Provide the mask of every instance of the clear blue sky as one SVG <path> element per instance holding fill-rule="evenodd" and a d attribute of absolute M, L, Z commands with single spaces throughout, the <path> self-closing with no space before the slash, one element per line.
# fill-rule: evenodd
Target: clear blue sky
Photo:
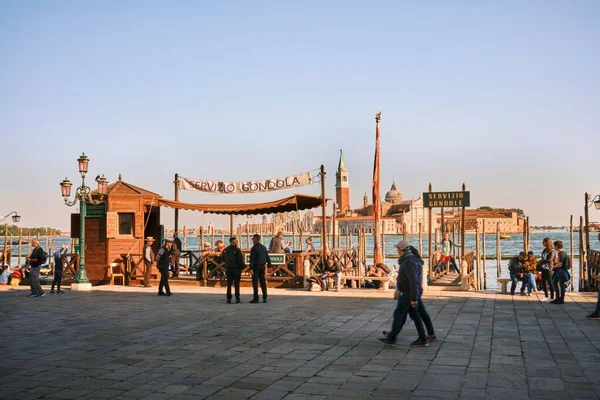
<path fill-rule="evenodd" d="M 0 1 L 0 133 L 2 140 L 3 179 L 0 212 L 17 210 L 23 215 L 21 226 L 45 225 L 68 229 L 70 208 L 64 207 L 58 184 L 66 176 L 78 183 L 76 159 L 83 150 L 91 157 L 90 175 L 104 173 L 113 182 L 121 171 L 125 180 L 171 198 L 173 173 L 199 179 L 222 180 L 264 179 L 312 170 L 324 163 L 328 172 L 328 194 L 333 195 L 333 180 L 339 149 L 343 147 L 350 174 L 352 206 L 359 206 L 364 192 L 370 190 L 374 144 L 374 115 L 382 110 L 382 193 L 386 192 L 394 178 L 405 198 L 418 197 L 431 181 L 435 190 L 457 190 L 464 181 L 471 192 L 472 204 L 523 208 L 534 224 L 568 224 L 569 214 L 581 215 L 584 192 L 600 193 L 598 170 L 600 139 L 600 1 L 442 1 L 438 2 L 274 1 L 161 1 Z M 278 198 L 290 192 L 232 197 L 183 192 L 181 200 L 191 202 L 250 202 Z M 196 226 L 208 217 L 182 211 L 182 224 Z M 316 184 L 301 192 L 319 194 Z M 171 211 L 163 213 L 167 225 L 172 225 Z M 592 220 L 600 220 L 600 214 L 592 208 Z"/>

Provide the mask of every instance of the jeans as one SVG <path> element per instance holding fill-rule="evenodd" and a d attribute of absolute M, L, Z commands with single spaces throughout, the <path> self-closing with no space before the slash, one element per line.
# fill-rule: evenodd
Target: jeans
<path fill-rule="evenodd" d="M 566 285 L 567 279 L 567 275 L 559 270 L 554 272 L 553 278 L 553 282 L 554 288 L 556 295 L 556 299 L 564 303 L 565 294 L 567 286 Z"/>
<path fill-rule="evenodd" d="M 522 284 L 521 288 L 521 292 L 524 293 L 526 287 L 526 283 L 523 277 L 519 277 L 513 273 L 511 271 L 510 276 L 511 281 L 512 279 L 511 288 L 511 294 L 514 294 L 516 288 L 517 282 L 521 282 Z"/>
<path fill-rule="evenodd" d="M 259 298 L 258 293 L 258 285 L 260 281 L 261 292 L 262 290 L 263 299 L 267 300 L 267 286 L 265 276 L 265 265 L 258 265 L 253 268 L 252 280 L 253 290 L 253 300 L 258 301 Z"/>
<path fill-rule="evenodd" d="M 61 287 L 62 277 L 62 271 L 55 270 L 54 276 L 51 288 L 53 291 L 56 284 L 58 290 L 60 291 Z"/>
<path fill-rule="evenodd" d="M 146 286 L 150 284 L 151 275 L 152 263 L 145 260 L 144 259 L 145 273 L 144 271 L 143 285 Z"/>
<path fill-rule="evenodd" d="M 41 267 L 31 267 L 30 272 L 30 283 L 31 293 L 35 295 L 39 295 L 44 293 L 39 282 L 40 268 Z"/>
<path fill-rule="evenodd" d="M 231 288 L 234 283 L 235 294 L 236 300 L 240 301 L 240 290 L 241 270 L 237 269 L 226 269 L 227 281 L 227 289 L 226 296 L 228 301 L 231 301 L 232 297 Z"/>
<path fill-rule="evenodd" d="M 403 293 L 399 296 L 396 308 L 393 315 L 393 322 L 391 331 L 388 333 L 388 337 L 391 341 L 395 341 L 397 336 L 400 332 L 406 320 L 408 314 L 413 321 L 418 332 L 419 338 L 426 338 L 426 334 L 420 314 L 417 307 L 412 307 L 410 303 L 410 293 Z"/>
<path fill-rule="evenodd" d="M 550 296 L 553 300 L 554 296 L 554 288 L 551 277 L 551 271 L 548 269 L 542 269 L 541 274 L 541 281 L 545 295 L 545 297 L 548 297 L 548 288 L 550 291 Z"/>
<path fill-rule="evenodd" d="M 430 336 L 434 336 L 435 334 L 434 328 L 430 317 L 421 298 L 419 298 L 417 308 L 422 321 L 424 324 L 428 335 Z M 402 322 L 403 327 L 405 323 L 407 318 L 406 314 Z"/>
<path fill-rule="evenodd" d="M 527 283 L 527 291 L 530 295 L 532 292 L 536 287 L 536 278 L 535 273 L 531 272 L 529 272 L 525 275 L 525 279 Z"/>

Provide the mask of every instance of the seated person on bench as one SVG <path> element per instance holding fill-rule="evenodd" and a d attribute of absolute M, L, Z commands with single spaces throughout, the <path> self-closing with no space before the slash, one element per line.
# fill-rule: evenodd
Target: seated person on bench
<path fill-rule="evenodd" d="M 368 277 L 374 277 L 383 278 L 388 276 L 384 269 L 379 265 L 375 266 L 369 266 L 366 275 Z M 365 288 L 374 288 L 379 289 L 383 287 L 383 282 L 380 280 L 369 280 L 365 282 Z"/>
<path fill-rule="evenodd" d="M 323 284 L 323 290 L 328 290 L 328 284 L 330 278 L 335 277 L 335 287 L 336 291 L 339 291 L 341 287 L 341 281 L 343 270 L 339 262 L 332 258 L 328 258 L 325 267 L 324 272 L 322 276 Z"/>

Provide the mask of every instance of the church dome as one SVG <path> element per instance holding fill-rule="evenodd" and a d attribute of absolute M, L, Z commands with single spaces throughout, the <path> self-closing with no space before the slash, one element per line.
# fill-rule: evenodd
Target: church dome
<path fill-rule="evenodd" d="M 390 191 L 387 192 L 385 196 L 385 201 L 389 203 L 395 204 L 401 202 L 402 200 L 402 196 L 400 192 L 399 191 L 398 192 L 394 181 L 391 187 Z"/>

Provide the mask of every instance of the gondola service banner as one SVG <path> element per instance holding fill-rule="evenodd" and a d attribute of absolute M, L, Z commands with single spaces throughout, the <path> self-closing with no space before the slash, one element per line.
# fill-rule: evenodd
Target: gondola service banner
<path fill-rule="evenodd" d="M 200 180 L 196 180 L 179 177 L 179 188 L 182 190 L 189 190 L 206 192 L 220 194 L 236 194 L 257 193 L 268 192 L 299 187 L 312 184 L 312 178 L 310 173 L 301 173 L 303 174 L 294 175 L 283 178 L 270 179 L 261 181 L 231 182 L 227 182 Z"/>

